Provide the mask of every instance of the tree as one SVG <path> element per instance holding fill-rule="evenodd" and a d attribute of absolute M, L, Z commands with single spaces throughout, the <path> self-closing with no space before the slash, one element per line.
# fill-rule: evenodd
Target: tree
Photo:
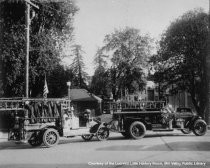
<path fill-rule="evenodd" d="M 192 98 L 192 101 L 197 111 L 200 115 L 204 117 L 205 105 L 207 101 L 205 97 L 207 88 L 206 81 L 205 58 L 207 54 L 207 48 L 208 26 L 208 18 L 209 16 L 200 9 L 196 9 L 188 12 L 173 22 L 171 24 L 163 35 L 160 41 L 158 53 L 157 55 L 153 57 L 151 61 L 154 63 L 156 71 L 155 75 L 156 81 L 161 82 L 164 87 L 169 87 L 167 86 L 173 85 L 172 94 L 179 90 L 185 90 L 189 92 Z"/>
<path fill-rule="evenodd" d="M 67 83 L 69 81 L 71 81 L 72 84 L 70 85 L 75 86 L 74 80 L 73 80 L 75 77 L 74 72 L 73 74 L 72 69 L 68 68 L 65 68 L 65 67 L 61 65 L 57 65 L 57 66 L 52 72 L 48 78 L 49 93 L 49 97 L 62 97 L 67 96 L 67 92 L 68 88 Z"/>
<path fill-rule="evenodd" d="M 106 36 L 104 40 L 105 45 L 102 49 L 108 52 L 112 52 L 112 59 L 111 59 L 113 66 L 117 66 L 122 62 L 126 62 L 130 64 L 130 65 L 134 65 L 140 67 L 140 68 L 144 68 L 147 63 L 148 57 L 150 54 L 151 45 L 150 44 L 151 40 L 149 36 L 147 35 L 142 35 L 138 34 L 140 33 L 138 29 L 137 29 L 126 27 L 125 29 L 121 30 L 115 30 L 115 32 Z"/>
<path fill-rule="evenodd" d="M 81 88 L 87 88 L 86 84 L 85 83 L 86 77 L 87 79 L 87 73 L 83 70 L 85 70 L 85 65 L 83 59 L 83 55 L 81 55 L 85 52 L 82 49 L 81 45 L 74 45 L 72 50 L 74 58 L 72 63 L 71 65 L 71 69 L 72 69 L 74 74 L 76 75 L 77 79 L 76 78 L 77 82 L 77 86 Z"/>
<path fill-rule="evenodd" d="M 105 69 L 107 65 L 107 61 L 104 59 L 108 58 L 108 55 L 106 55 L 103 53 L 103 49 L 98 48 L 94 59 L 94 63 L 96 66 L 97 71 L 98 69 L 102 69 L 102 72 L 104 68 Z"/>
<path fill-rule="evenodd" d="M 98 95 L 104 98 L 105 97 L 109 97 L 109 90 L 110 92 L 109 85 L 109 78 L 108 74 L 106 70 L 103 66 L 101 66 L 96 69 L 94 74 L 92 78 L 90 89 L 90 91 L 96 95 Z"/>
<path fill-rule="evenodd" d="M 72 17 L 76 12 L 78 10 L 73 1 L 65 0 L 61 2 L 49 1 L 38 1 L 34 2 L 41 8 L 35 11 L 36 14 L 33 18 L 31 13 L 31 22 L 30 37 L 31 41 L 30 54 L 30 67 L 29 71 L 30 81 L 30 87 L 31 96 L 36 96 L 42 92 L 43 88 L 44 74 L 47 74 L 48 77 L 53 70 L 53 69 L 57 67 L 63 54 L 62 52 L 63 44 L 67 41 L 72 39 L 72 33 L 73 29 L 72 22 Z M 21 1 L 2 1 L 1 4 L 1 21 L 0 19 L 3 32 L 2 44 L 0 49 L 2 54 L 3 59 L 4 73 L 5 76 L 3 88 L 4 88 L 4 96 L 23 96 L 24 92 L 24 88 L 25 50 L 25 45 L 26 41 L 25 36 L 25 2 Z M 33 7 L 31 11 L 34 11 Z"/>
<path fill-rule="evenodd" d="M 21 37 L 21 35 L 25 27 L 21 27 L 13 26 L 11 30 L 3 34 L 3 39 L 8 39 L 6 40 L 2 40 L 5 42 L 3 42 L 1 47 L 3 71 L 5 75 L 4 76 L 3 81 L 6 83 L 3 83 L 3 88 L 4 92 L 7 96 L 11 96 L 16 95 L 22 96 L 24 88 L 24 58 L 25 54 L 24 49 L 24 38 L 23 34 Z"/>
<path fill-rule="evenodd" d="M 105 52 L 111 53 L 112 57 L 111 58 L 112 65 L 109 71 L 110 80 L 109 84 L 112 89 L 112 93 L 114 98 L 115 99 L 119 98 L 122 92 L 129 89 L 129 92 L 134 92 L 134 91 L 143 89 L 145 82 L 145 75 L 143 70 L 146 68 L 147 61 L 150 54 L 151 44 L 150 46 L 151 40 L 148 35 L 140 35 L 139 30 L 132 28 L 126 28 L 122 30 L 115 30 L 115 32 L 106 36 L 104 41 L 105 45 L 102 47 Z"/>
<path fill-rule="evenodd" d="M 103 97 L 108 97 L 108 79 L 108 72 L 107 74 L 106 69 L 107 63 L 106 58 L 108 58 L 108 56 L 104 54 L 102 49 L 98 48 L 94 58 L 95 72 L 92 78 L 91 84 L 90 88 L 91 92 L 97 95 L 99 95 Z"/>

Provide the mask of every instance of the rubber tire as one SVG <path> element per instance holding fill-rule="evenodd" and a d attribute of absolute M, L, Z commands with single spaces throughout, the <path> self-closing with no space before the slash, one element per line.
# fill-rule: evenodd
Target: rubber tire
<path fill-rule="evenodd" d="M 195 121 L 193 125 L 193 133 L 197 136 L 202 136 L 206 134 L 207 130 L 207 125 L 205 121 L 200 119 L 199 119 Z M 202 130 L 203 128 L 202 132 L 201 132 L 195 128 L 199 125 L 197 124 L 201 124 L 201 126 L 203 127 Z"/>
<path fill-rule="evenodd" d="M 192 132 L 193 131 L 188 128 L 185 129 L 181 129 L 181 132 L 184 134 L 191 134 Z"/>
<path fill-rule="evenodd" d="M 131 137 L 131 138 L 136 139 L 140 139 L 144 137 L 146 133 L 146 127 L 145 126 L 142 122 L 136 121 L 132 123 L 129 128 L 129 133 Z M 134 131 L 137 131 L 141 134 L 139 135 L 138 136 L 134 134 L 133 130 L 135 127 L 139 127 L 136 129 L 139 129 Z"/>
<path fill-rule="evenodd" d="M 39 135 L 34 135 L 37 133 L 33 133 L 31 137 L 28 141 L 28 142 L 32 147 L 36 147 L 41 146 L 41 145 L 43 142 L 42 137 L 42 133 L 41 132 L 37 134 Z M 31 139 L 32 138 L 34 139 Z"/>
<path fill-rule="evenodd" d="M 108 139 L 109 137 L 109 129 L 105 127 L 99 127 L 99 128 L 96 133 L 96 136 L 99 141 L 104 141 Z M 105 137 L 104 135 L 101 136 L 101 129 L 103 134 L 104 134 L 105 131 L 106 133 Z"/>
<path fill-rule="evenodd" d="M 43 142 L 46 147 L 51 147 L 56 146 L 59 142 L 59 135 L 58 131 L 52 128 L 50 128 L 46 130 L 43 135 Z M 52 135 L 52 136 L 49 140 L 49 137 L 47 136 Z M 51 138 L 56 138 L 54 140 Z M 49 141 L 52 140 L 52 142 Z"/>
<path fill-rule="evenodd" d="M 88 134 L 90 135 L 82 135 L 81 137 L 86 141 L 90 141 L 93 137 L 95 135 L 92 134 Z"/>

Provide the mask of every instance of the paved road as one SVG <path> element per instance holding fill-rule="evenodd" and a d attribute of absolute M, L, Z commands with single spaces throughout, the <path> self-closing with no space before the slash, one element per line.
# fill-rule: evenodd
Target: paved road
<path fill-rule="evenodd" d="M 33 148 L 27 144 L 21 144 L 17 145 L 11 142 L 4 141 L 4 139 L 0 137 L 0 167 L 6 167 L 4 168 L 15 167 L 21 168 L 26 167 L 48 167 L 52 168 L 75 167 L 128 167 L 162 167 L 164 164 L 164 167 L 186 167 L 184 168 L 193 167 L 195 168 L 200 167 L 210 167 L 210 132 L 209 130 L 205 136 L 199 137 L 193 135 L 185 135 L 177 131 L 166 133 L 160 133 L 148 132 L 146 136 L 140 140 L 132 140 L 124 139 L 120 134 L 112 133 L 109 140 L 107 141 L 100 142 L 95 139 L 89 142 L 85 142 L 79 137 L 67 139 L 62 138 L 58 146 L 51 148 L 47 148 L 43 147 L 39 148 Z"/>

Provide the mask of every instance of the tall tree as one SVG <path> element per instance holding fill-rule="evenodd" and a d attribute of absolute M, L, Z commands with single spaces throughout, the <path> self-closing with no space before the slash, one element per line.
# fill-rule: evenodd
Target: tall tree
<path fill-rule="evenodd" d="M 72 22 L 73 16 L 76 12 L 78 10 L 73 1 L 65 0 L 61 2 L 51 1 L 36 1 L 35 3 L 39 6 L 40 10 L 35 10 L 36 15 L 32 15 L 34 8 L 31 9 L 31 19 L 30 40 L 31 38 L 30 46 L 30 67 L 29 71 L 30 81 L 30 91 L 32 96 L 36 96 L 38 93 L 42 92 L 43 86 L 44 76 L 45 72 L 48 76 L 59 63 L 62 56 L 63 41 L 64 42 L 72 39 L 72 33 L 73 29 Z M 1 6 L 0 19 L 3 33 L 2 44 L 0 49 L 2 54 L 3 60 L 4 72 L 5 78 L 3 87 L 5 96 L 22 96 L 24 93 L 24 89 L 25 49 L 25 45 L 26 41 L 25 36 L 25 1 L 14 1 L 2 1 Z"/>
<path fill-rule="evenodd" d="M 156 70 L 155 76 L 156 80 L 161 81 L 164 86 L 167 87 L 172 84 L 173 86 L 172 94 L 178 90 L 185 90 L 189 92 L 192 98 L 192 101 L 198 113 L 202 116 L 204 116 L 205 106 L 207 100 L 205 95 L 206 95 L 207 86 L 206 85 L 206 77 L 207 73 L 205 67 L 205 58 L 207 54 L 207 48 L 208 26 L 208 14 L 204 13 L 201 9 L 196 9 L 188 12 L 173 22 L 171 24 L 166 31 L 162 36 L 159 47 L 158 54 L 152 58 L 152 62 L 154 63 Z"/>
<path fill-rule="evenodd" d="M 108 73 L 104 67 L 98 67 L 95 71 L 95 72 L 92 78 L 90 89 L 90 91 L 96 95 L 97 95 L 103 98 L 108 97 L 109 97 L 110 88 L 109 87 L 109 77 Z"/>
<path fill-rule="evenodd" d="M 71 65 L 71 69 L 72 69 L 74 74 L 76 75 L 77 79 L 77 86 L 81 88 L 87 88 L 87 87 L 85 82 L 87 77 L 87 73 L 85 71 L 85 65 L 83 60 L 83 56 L 84 52 L 81 45 L 74 45 L 72 50 L 74 58 L 72 63 Z"/>
<path fill-rule="evenodd" d="M 111 58 L 112 66 L 109 71 L 110 80 L 110 84 L 114 98 L 117 99 L 120 95 L 122 91 L 128 90 L 133 93 L 136 90 L 141 90 L 145 83 L 145 75 L 143 70 L 146 68 L 147 61 L 150 54 L 151 44 L 150 46 L 151 40 L 148 35 L 140 35 L 139 30 L 132 28 L 127 27 L 122 30 L 115 30 L 115 32 L 106 36 L 104 41 L 105 45 L 103 46 L 103 50 L 111 54 L 112 56 Z"/>
<path fill-rule="evenodd" d="M 107 61 L 106 60 L 108 57 L 108 55 L 105 55 L 103 52 L 103 47 L 102 49 L 98 48 L 96 54 L 95 53 L 94 64 L 96 65 L 96 69 L 105 69 L 107 65 Z"/>
<path fill-rule="evenodd" d="M 95 72 L 92 78 L 91 84 L 90 88 L 91 92 L 102 97 L 108 97 L 108 73 L 106 71 L 107 63 L 106 58 L 107 60 L 108 56 L 104 54 L 102 49 L 98 48 L 94 58 Z"/>
<path fill-rule="evenodd" d="M 49 97 L 62 97 L 67 96 L 67 89 L 68 91 L 67 82 L 69 81 L 71 81 L 73 87 L 74 86 L 75 86 L 74 80 L 75 76 L 71 69 L 68 68 L 61 65 L 57 65 L 57 67 L 53 69 L 52 73 L 50 74 L 48 78 L 49 88 Z"/>

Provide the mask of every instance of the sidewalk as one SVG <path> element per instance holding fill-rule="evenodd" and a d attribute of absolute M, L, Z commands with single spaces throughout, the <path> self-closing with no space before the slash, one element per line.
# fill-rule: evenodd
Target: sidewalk
<path fill-rule="evenodd" d="M 8 132 L 1 132 L 0 130 L 0 142 L 7 141 L 8 139 Z"/>

